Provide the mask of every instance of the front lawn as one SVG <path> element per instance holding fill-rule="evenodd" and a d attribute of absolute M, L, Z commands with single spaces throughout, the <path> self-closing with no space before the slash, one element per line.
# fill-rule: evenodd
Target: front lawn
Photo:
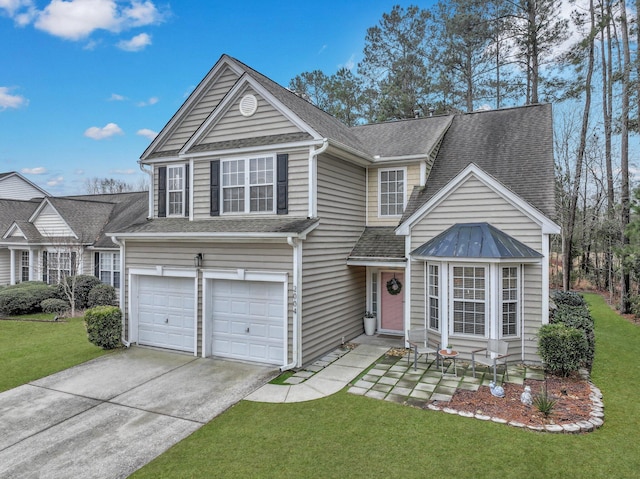
<path fill-rule="evenodd" d="M 184 440 L 132 476 L 138 478 L 261 477 L 323 477 L 478 477 L 547 478 L 552 477 L 593 478 L 607 477 L 626 478 L 637 477 L 640 467 L 640 328 L 620 318 L 597 295 L 586 295 L 596 324 L 596 358 L 591 378 L 604 394 L 605 425 L 595 432 L 581 435 L 560 435 L 540 433 L 396 404 L 348 394 L 344 391 L 321 400 L 294 404 L 266 404 L 243 401 Z"/>
<path fill-rule="evenodd" d="M 0 392 L 10 389 L 92 359 L 107 352 L 89 343 L 82 318 L 72 318 L 61 322 L 46 321 L 0 320 Z M 53 315 L 30 316 L 34 319 L 51 319 Z"/>

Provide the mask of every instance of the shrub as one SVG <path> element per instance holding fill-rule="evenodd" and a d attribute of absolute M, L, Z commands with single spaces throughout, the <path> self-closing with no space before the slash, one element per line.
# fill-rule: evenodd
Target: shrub
<path fill-rule="evenodd" d="M 119 347 L 121 342 L 122 321 L 121 323 L 122 313 L 118 307 L 112 306 L 98 306 L 88 309 L 85 313 L 85 322 L 89 341 L 94 344 L 104 349 L 113 349 Z"/>
<path fill-rule="evenodd" d="M 105 284 L 99 284 L 91 289 L 88 295 L 88 307 L 103 306 L 116 305 L 116 296 L 115 289 L 113 286 Z"/>
<path fill-rule="evenodd" d="M 31 282 L 27 284 L 24 283 L 3 288 L 0 292 L 0 313 L 7 315 L 20 315 L 33 313 L 41 311 L 41 303 L 46 299 L 55 297 L 55 290 L 44 283 L 38 282 Z"/>
<path fill-rule="evenodd" d="M 595 352 L 595 343 L 594 322 L 587 307 L 585 306 L 574 306 L 562 305 L 555 313 L 551 323 L 560 323 L 570 328 L 574 328 L 583 331 L 587 340 L 588 345 L 587 354 L 585 362 L 585 366 L 590 371 L 593 363 Z"/>
<path fill-rule="evenodd" d="M 547 368 L 551 373 L 564 376 L 568 376 L 571 372 L 576 371 L 586 363 L 588 347 L 587 339 L 584 332 L 575 328 L 571 328 L 559 323 L 541 326 L 538 335 L 538 343 L 539 353 Z"/>
<path fill-rule="evenodd" d="M 43 312 L 48 313 L 61 314 L 69 309 L 69 303 L 63 300 L 56 298 L 49 298 L 42 301 L 40 305 Z"/>
<path fill-rule="evenodd" d="M 551 294 L 551 298 L 558 307 L 562 305 L 573 306 L 585 306 L 586 308 L 586 303 L 582 295 L 576 292 L 572 291 L 563 291 L 555 291 Z"/>
<path fill-rule="evenodd" d="M 91 290 L 96 286 L 102 284 L 100 280 L 96 276 L 88 275 L 78 275 L 74 277 L 68 275 L 65 279 L 67 285 L 71 286 L 75 277 L 75 287 L 74 291 L 75 301 L 75 308 L 80 309 L 84 309 L 88 307 L 88 297 Z M 57 285 L 57 295 L 60 299 L 67 300 L 69 299 L 64 292 L 64 287 L 62 283 Z"/>

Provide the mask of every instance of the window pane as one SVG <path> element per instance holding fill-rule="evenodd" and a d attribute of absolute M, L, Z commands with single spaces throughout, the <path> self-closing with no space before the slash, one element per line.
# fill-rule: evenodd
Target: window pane
<path fill-rule="evenodd" d="M 392 215 L 394 216 L 402 214 L 404 206 L 404 170 L 391 170 L 389 171 L 380 171 L 380 178 L 379 190 L 380 200 L 380 214 L 383 216 Z"/>
<path fill-rule="evenodd" d="M 257 186 L 251 187 L 250 192 L 251 196 L 250 201 L 250 212 L 267 211 L 273 211 L 273 186 L 269 185 L 270 186 Z"/>
<path fill-rule="evenodd" d="M 237 188 L 225 188 L 223 191 L 223 207 L 225 212 L 244 212 L 244 187 L 239 187 Z"/>

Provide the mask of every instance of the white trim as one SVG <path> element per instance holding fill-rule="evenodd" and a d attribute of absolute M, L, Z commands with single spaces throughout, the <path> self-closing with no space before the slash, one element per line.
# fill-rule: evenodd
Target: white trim
<path fill-rule="evenodd" d="M 438 257 L 428 256 L 410 255 L 413 260 L 428 261 L 458 262 L 463 261 L 466 263 L 483 263 L 500 264 L 505 263 L 509 264 L 513 263 L 540 264 L 543 260 L 543 258 L 488 258 L 480 257 L 482 258 L 452 257 Z"/>
<path fill-rule="evenodd" d="M 407 261 L 404 259 L 399 259 L 395 261 L 383 259 L 377 261 L 373 258 L 365 258 L 361 259 L 347 259 L 347 266 L 361 266 L 376 267 L 399 268 L 406 268 Z"/>
<path fill-rule="evenodd" d="M 542 310 L 541 324 L 545 325 L 549 323 L 549 265 L 550 243 L 550 238 L 549 234 L 542 233 L 542 245 L 541 249 L 544 256 L 542 263 L 542 282 L 541 289 L 542 300 L 541 304 Z"/>
<path fill-rule="evenodd" d="M 176 164 L 170 164 L 166 165 L 166 183 L 165 187 L 166 193 L 166 218 L 175 217 L 184 217 L 186 194 L 185 196 L 186 188 L 185 173 L 186 169 L 184 163 L 180 163 Z M 169 186 L 170 182 L 170 170 L 174 170 L 176 169 L 181 170 L 181 181 L 182 185 L 181 190 L 170 190 Z M 181 203 L 180 212 L 171 214 L 170 211 L 170 204 L 171 192 L 176 193 L 180 191 L 181 193 Z"/>
<path fill-rule="evenodd" d="M 407 174 L 408 168 L 405 166 L 401 167 L 395 167 L 378 168 L 377 175 L 377 199 L 378 207 L 377 216 L 382 219 L 399 218 L 402 216 L 402 212 L 406 209 L 408 199 L 407 196 L 407 187 L 408 183 Z M 390 215 L 383 215 L 381 211 L 382 207 L 381 177 L 383 172 L 390 172 L 393 171 L 403 171 L 403 178 L 402 183 L 403 187 L 402 210 L 400 214 Z"/>
<path fill-rule="evenodd" d="M 521 327 L 522 319 L 522 313 L 523 285 L 524 281 L 523 270 L 524 264 L 513 263 L 500 265 L 498 269 L 497 295 L 498 307 L 496 314 L 498 321 L 497 327 L 498 331 L 496 338 L 508 341 L 522 337 L 522 331 Z M 506 268 L 516 268 L 516 320 L 515 324 L 516 332 L 514 335 L 504 335 L 503 330 L 503 315 L 504 313 L 503 306 L 505 302 L 503 298 L 503 281 L 504 277 L 503 270 Z M 512 301 L 507 302 L 512 304 Z"/>
<path fill-rule="evenodd" d="M 189 220 L 192 221 L 194 220 L 194 200 L 193 202 L 194 196 L 194 161 L 192 157 L 189 161 L 189 193 L 188 197 L 189 211 Z"/>
<path fill-rule="evenodd" d="M 403 313 L 404 333 L 406 338 L 406 331 L 410 328 L 411 320 L 411 307 L 412 285 L 411 277 L 412 275 L 412 265 L 411 261 L 407 261 L 404 273 L 404 279 L 405 283 L 404 288 L 404 308 Z M 408 235 L 405 239 L 405 252 L 409 250 L 411 246 L 411 237 Z"/>
<path fill-rule="evenodd" d="M 412 227 L 447 198 L 470 177 L 474 176 L 480 181 L 507 201 L 541 227 L 543 233 L 552 234 L 559 234 L 561 230 L 560 226 L 554 222 L 519 196 L 507 188 L 494 178 L 485 172 L 475 164 L 471 163 L 436 193 L 433 197 L 417 210 L 401 225 L 396 230 L 396 234 L 406 235 L 410 234 Z"/>
<path fill-rule="evenodd" d="M 230 269 L 209 269 L 203 270 L 203 279 L 213 279 L 238 280 L 272 282 L 284 282 L 288 281 L 288 273 L 286 272 L 263 271 L 247 270 L 239 268 L 234 270 Z"/>

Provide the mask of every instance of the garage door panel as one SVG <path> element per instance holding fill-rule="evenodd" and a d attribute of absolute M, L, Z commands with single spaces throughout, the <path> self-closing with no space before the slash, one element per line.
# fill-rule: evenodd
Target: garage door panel
<path fill-rule="evenodd" d="M 190 278 L 183 278 L 140 276 L 138 280 L 138 342 L 141 344 L 192 352 L 194 351 L 194 319 L 195 315 L 194 302 L 194 281 Z"/>
<path fill-rule="evenodd" d="M 285 338 L 284 316 L 285 314 L 283 284 L 269 282 L 228 280 L 211 280 L 212 324 L 212 354 L 273 364 L 279 364 L 283 361 Z"/>

